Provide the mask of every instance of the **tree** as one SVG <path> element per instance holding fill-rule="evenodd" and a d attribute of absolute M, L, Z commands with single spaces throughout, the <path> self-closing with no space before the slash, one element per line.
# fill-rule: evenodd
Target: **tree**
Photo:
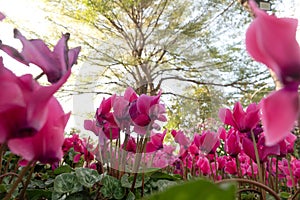
<path fill-rule="evenodd" d="M 123 88 L 130 86 L 134 87 L 138 93 L 147 93 L 154 94 L 162 87 L 166 93 L 180 94 L 184 88 L 192 83 L 196 85 L 206 85 L 232 87 L 241 89 L 241 84 L 245 83 L 244 77 L 232 75 L 233 68 L 238 62 L 243 63 L 241 59 L 237 60 L 231 53 L 239 55 L 240 50 L 236 44 L 226 41 L 220 50 L 220 39 L 232 26 L 236 26 L 235 31 L 245 23 L 247 18 L 245 15 L 237 15 L 239 11 L 236 2 L 213 0 L 215 1 L 143 0 L 86 0 L 80 1 L 62 0 L 55 2 L 51 1 L 49 8 L 60 8 L 63 15 L 67 16 L 68 20 L 76 20 L 81 24 L 89 24 L 90 34 L 80 34 L 75 36 L 89 48 L 88 54 L 84 54 L 84 58 L 90 63 L 97 65 L 102 76 L 106 81 L 101 83 L 110 91 L 119 87 Z M 246 17 L 240 21 L 234 20 L 235 24 L 227 28 L 217 22 L 223 21 L 229 24 L 235 18 L 241 19 L 241 16 Z M 76 33 L 77 26 L 69 26 L 62 24 L 69 32 Z M 167 89 L 170 84 L 174 85 L 174 81 L 182 86 L 176 87 L 176 91 L 171 91 Z M 230 9 L 231 14 L 224 15 Z M 52 19 L 52 21 L 58 22 L 60 20 Z M 240 31 L 231 33 L 237 35 Z M 230 81 L 227 75 L 231 76 Z"/>

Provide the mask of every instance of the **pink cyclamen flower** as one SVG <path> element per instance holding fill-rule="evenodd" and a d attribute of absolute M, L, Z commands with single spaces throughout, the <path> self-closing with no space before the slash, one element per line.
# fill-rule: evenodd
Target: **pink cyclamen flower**
<path fill-rule="evenodd" d="M 219 136 L 220 132 L 204 131 L 203 131 L 201 135 L 197 134 L 194 135 L 194 139 L 192 143 L 193 144 L 194 144 L 199 148 L 200 152 L 204 154 L 204 155 L 209 154 L 214 154 L 216 150 L 220 145 L 220 140 Z"/>
<path fill-rule="evenodd" d="M 152 128 L 156 129 L 159 127 L 156 123 L 155 121 L 157 120 L 163 122 L 167 121 L 165 114 L 166 112 L 164 104 L 160 104 L 160 99 L 161 93 L 157 94 L 159 95 L 154 96 L 150 96 L 143 94 L 136 99 L 136 100 L 131 103 L 129 110 L 129 114 L 133 123 L 135 132 L 142 135 L 146 134 L 146 132 L 151 130 Z"/>
<path fill-rule="evenodd" d="M 279 144 L 276 144 L 272 146 L 266 146 L 265 143 L 265 136 L 262 134 L 260 134 L 257 141 L 257 147 L 259 158 L 261 162 L 265 162 L 270 155 L 280 155 L 280 148 Z M 242 140 L 242 144 L 243 150 L 245 153 L 246 154 L 255 161 L 256 161 L 255 151 L 253 141 L 250 139 L 246 137 L 243 137 Z"/>
<path fill-rule="evenodd" d="M 69 118 L 70 114 L 65 114 L 61 106 L 58 101 L 54 98 L 52 98 L 47 105 L 44 106 L 52 112 L 47 112 L 47 119 L 45 123 L 39 131 L 34 135 L 30 137 L 10 139 L 8 142 L 8 146 L 12 153 L 22 156 L 22 158 L 29 161 L 34 160 L 39 161 L 42 163 L 54 163 L 60 161 L 63 155 L 62 147 L 64 140 L 64 130 L 67 122 Z"/>
<path fill-rule="evenodd" d="M 77 59 L 81 48 L 77 47 L 72 49 L 68 49 L 67 42 L 71 34 L 63 34 L 61 39 L 58 42 L 52 52 L 42 40 L 38 39 L 27 40 L 16 28 L 14 31 L 14 37 L 18 39 L 22 42 L 23 46 L 22 52 L 20 53 L 14 48 L 4 44 L 0 44 L 0 49 L 5 52 L 13 58 L 26 65 L 30 63 L 34 64 L 41 68 L 47 76 L 49 82 L 54 83 L 61 79 L 63 75 L 67 73 L 72 66 L 77 63 Z"/>
<path fill-rule="evenodd" d="M 2 62 L 2 58 L 0 58 L 0 74 L 1 84 L 0 116 L 0 128 L 1 132 L 0 139 L 0 143 L 7 143 L 12 153 L 22 156 L 26 161 L 37 160 L 43 163 L 53 163 L 60 160 L 62 157 L 62 152 L 61 148 L 64 141 L 64 129 L 70 115 L 71 114 L 65 114 L 57 99 L 52 96 L 66 81 L 70 74 L 70 70 L 56 83 L 49 86 L 41 86 L 33 79 L 32 75 L 26 75 L 18 77 L 9 70 L 5 68 Z"/>
<path fill-rule="evenodd" d="M 237 157 L 238 155 L 241 151 L 241 144 L 239 135 L 237 131 L 233 129 L 230 129 L 227 135 L 227 137 L 225 141 L 225 150 L 229 155 L 233 157 Z"/>
<path fill-rule="evenodd" d="M 26 75 L 18 77 L 9 70 L 5 68 L 2 62 L 2 58 L 0 58 L 0 74 L 1 86 L 0 115 L 0 128 L 1 132 L 0 137 L 0 143 L 3 143 L 12 138 L 21 138 L 33 136 L 39 132 L 48 123 L 49 117 L 57 118 L 61 117 L 61 107 L 53 102 L 58 101 L 52 96 L 66 81 L 70 74 L 70 71 L 62 77 L 60 81 L 50 86 L 41 86 L 33 79 L 31 75 Z M 56 113 L 60 116 L 51 115 L 51 113 Z"/>
<path fill-rule="evenodd" d="M 135 140 L 136 139 L 130 136 L 129 137 L 126 144 L 126 149 L 125 149 L 126 151 L 136 153 L 136 149 L 137 145 Z M 125 148 L 125 144 L 123 143 L 121 146 L 122 150 L 123 149 Z"/>
<path fill-rule="evenodd" d="M 100 127 L 102 132 L 101 133 L 103 132 L 107 138 L 108 139 L 115 139 L 119 138 L 120 129 L 117 124 L 114 118 L 112 111 L 111 112 L 112 106 L 112 97 L 110 97 L 107 99 L 103 98 L 103 99 L 98 109 L 97 109 L 95 117 L 96 117 L 97 121 L 97 126 L 99 126 Z"/>
<path fill-rule="evenodd" d="M 191 143 L 189 139 L 185 134 L 184 132 L 180 130 L 176 131 L 177 130 L 173 130 L 172 129 L 171 134 L 174 138 L 175 142 L 179 144 L 185 148 L 189 148 L 188 147 L 190 144 Z"/>
<path fill-rule="evenodd" d="M 299 45 L 296 40 L 296 34 L 298 21 L 296 19 L 284 18 L 277 18 L 276 16 L 270 15 L 258 8 L 254 1 L 250 1 L 250 5 L 255 15 L 255 18 L 248 29 L 246 35 L 246 46 L 249 53 L 255 60 L 264 63 L 269 68 L 273 70 L 283 85 L 283 88 L 270 94 L 268 97 L 262 100 L 262 120 L 264 127 L 266 144 L 271 146 L 283 140 L 290 132 L 294 125 L 294 123 L 299 114 L 299 109 L 298 88 L 300 81 L 300 50 Z"/>
<path fill-rule="evenodd" d="M 221 108 L 219 112 L 219 117 L 222 122 L 227 125 L 229 125 L 233 127 L 237 130 L 242 133 L 247 132 L 254 128 L 258 123 L 260 120 L 259 106 L 254 103 L 250 104 L 247 108 L 245 112 L 240 102 L 236 102 L 234 106 L 233 111 L 227 108 Z"/>
<path fill-rule="evenodd" d="M 163 148 L 163 141 L 165 136 L 167 132 L 167 128 L 163 133 L 157 133 L 153 135 L 150 137 L 150 141 L 148 143 L 147 141 L 146 148 L 146 152 L 148 153 L 153 152 L 159 150 Z"/>
<path fill-rule="evenodd" d="M 138 97 L 134 90 L 130 87 L 128 87 L 125 92 L 124 95 L 125 96 L 120 96 L 114 95 L 110 98 L 112 98 L 112 102 L 113 114 L 115 121 L 118 125 L 120 129 L 125 131 L 125 133 L 129 134 L 130 132 L 130 126 L 132 123 L 132 121 L 129 112 L 130 104 L 138 99 Z"/>
<path fill-rule="evenodd" d="M 293 153 L 294 151 L 294 146 L 296 139 L 297 141 L 297 136 L 291 133 L 286 137 L 285 138 L 285 139 L 280 142 L 279 141 L 280 149 L 280 156 L 284 157 L 289 153 Z"/>

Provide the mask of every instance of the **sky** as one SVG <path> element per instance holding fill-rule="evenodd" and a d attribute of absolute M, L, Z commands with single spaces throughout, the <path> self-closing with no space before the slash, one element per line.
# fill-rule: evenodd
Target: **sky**
<path fill-rule="evenodd" d="M 21 28 L 25 28 L 32 31 L 42 35 L 49 35 L 49 33 L 53 27 L 50 22 L 47 21 L 47 14 L 42 10 L 43 5 L 42 1 L 38 0 L 0 0 L 0 11 L 6 15 L 8 19 L 11 19 L 17 23 Z M 100 102 L 96 104 L 93 103 L 93 95 L 87 94 L 83 96 L 69 97 L 64 98 L 66 99 L 61 99 L 61 102 L 66 113 L 70 111 L 75 112 L 70 119 L 66 129 L 68 130 L 73 127 L 83 127 L 83 121 L 85 118 L 84 114 L 75 114 L 78 113 L 84 113 L 87 109 L 89 112 L 94 111 L 97 106 Z M 5 21 L 0 23 L 0 38 L 3 43 L 8 44 L 17 48 L 21 49 L 21 45 L 19 41 L 13 38 L 13 30 L 14 26 Z M 289 17 L 296 18 L 300 20 L 300 0 L 284 0 L 283 4 L 280 8 L 281 11 L 279 17 Z M 34 66 L 28 67 L 22 66 L 17 62 L 9 58 L 4 54 L 0 52 L 0 55 L 4 57 L 5 65 L 10 67 L 17 75 L 21 75 L 26 73 L 30 73 L 34 74 L 34 76 L 39 74 L 41 70 Z M 300 26 L 298 26 L 297 38 L 300 42 Z M 84 102 L 90 106 L 85 107 L 80 103 Z M 83 65 L 84 63 L 80 64 Z"/>

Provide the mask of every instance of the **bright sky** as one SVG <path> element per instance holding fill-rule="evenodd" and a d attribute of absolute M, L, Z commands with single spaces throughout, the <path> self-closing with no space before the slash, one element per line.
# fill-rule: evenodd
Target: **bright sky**
<path fill-rule="evenodd" d="M 41 8 L 43 4 L 41 0 L 0 0 L 0 11 L 6 15 L 8 19 L 12 19 L 14 21 L 19 25 L 39 34 L 46 35 L 50 32 L 51 28 L 50 24 L 46 19 L 47 15 Z M 0 38 L 2 42 L 13 46 L 21 48 L 20 42 L 13 38 L 13 26 L 4 21 L 0 23 Z M 291 17 L 300 19 L 300 0 L 284 0 L 284 5 L 282 7 L 284 12 L 281 13 L 281 17 Z M 39 69 L 33 67 L 29 67 L 31 68 L 20 66 L 18 62 L 13 61 L 7 57 L 7 56 L 0 52 L 0 55 L 4 57 L 4 61 L 9 60 L 6 66 L 15 66 L 11 69 L 18 75 L 26 73 L 32 73 L 36 75 L 40 73 Z M 80 124 L 77 124 L 78 120 L 74 120 L 74 116 L 72 116 L 66 129 L 76 126 L 83 126 L 83 117 L 80 118 Z M 71 109 L 74 113 L 74 107 L 78 107 L 73 105 L 74 101 L 71 103 L 70 98 L 64 101 L 69 103 L 62 103 L 65 110 L 68 113 Z M 300 26 L 299 27 L 297 36 L 299 42 L 300 40 Z M 88 110 L 94 110 L 93 106 Z M 20 31 L 22 32 L 22 28 Z M 285 11 L 284 9 L 287 8 Z"/>

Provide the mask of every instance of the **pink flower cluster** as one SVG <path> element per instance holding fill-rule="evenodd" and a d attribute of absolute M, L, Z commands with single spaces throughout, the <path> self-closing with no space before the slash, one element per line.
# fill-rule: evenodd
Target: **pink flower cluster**
<path fill-rule="evenodd" d="M 73 135 L 69 137 L 64 139 L 64 142 L 62 148 L 64 155 L 68 155 L 68 153 L 72 147 L 75 153 L 75 154 L 73 158 L 73 163 L 77 163 L 79 162 L 81 158 L 83 158 L 85 166 L 86 167 L 91 168 L 95 168 L 96 165 L 94 161 L 95 161 L 95 158 L 94 149 L 93 145 L 88 142 L 85 138 L 83 139 L 80 138 L 78 134 L 73 134 Z"/>
<path fill-rule="evenodd" d="M 164 104 L 160 104 L 160 99 L 161 93 L 155 96 L 150 96 L 143 94 L 139 96 L 135 93 L 133 89 L 129 87 L 126 90 L 123 96 L 114 95 L 106 99 L 104 98 L 96 112 L 95 116 L 96 120 L 85 120 L 85 129 L 93 131 L 97 135 L 98 135 L 102 145 L 104 141 L 109 140 L 119 139 L 122 133 L 129 135 L 132 137 L 134 133 L 143 136 L 161 128 L 157 122 L 163 122 L 167 121 L 165 114 L 166 113 Z M 161 143 L 163 139 L 165 134 L 161 135 L 156 134 L 151 136 L 150 141 L 157 148 L 161 147 L 160 143 Z M 149 151 L 153 148 L 155 148 L 148 146 Z"/>
<path fill-rule="evenodd" d="M 2 56 L 0 60 L 1 97 L 0 102 L 0 131 L 1 129 L 0 141 L 1 145 L 7 145 L 12 153 L 19 155 L 25 160 L 30 161 L 39 161 L 43 163 L 53 163 L 62 159 L 63 153 L 61 150 L 64 140 L 64 129 L 71 113 L 65 114 L 59 102 L 53 95 L 67 80 L 71 73 L 70 67 L 76 63 L 80 47 L 69 50 L 67 44 L 68 34 L 63 35 L 55 47 L 51 52 L 44 42 L 38 39 L 32 40 L 27 40 L 18 30 L 14 30 L 15 36 L 24 44 L 21 54 L 14 47 L 0 43 L 0 49 L 17 60 L 27 65 L 31 63 L 40 67 L 47 76 L 49 81 L 53 84 L 46 86 L 42 86 L 29 74 L 18 77 L 11 71 L 4 66 Z"/>
<path fill-rule="evenodd" d="M 233 111 L 225 108 L 220 109 L 219 115 L 224 124 L 228 126 L 228 132 L 221 126 L 217 132 L 209 131 L 203 131 L 201 134 L 195 133 L 192 140 L 181 131 L 177 131 L 173 130 L 171 133 L 174 138 L 174 141 L 180 145 L 179 155 L 173 164 L 174 169 L 174 173 L 180 174 L 184 177 L 188 174 L 195 176 L 207 176 L 214 180 L 218 180 L 233 177 L 239 177 L 248 178 L 254 180 L 258 180 L 258 167 L 255 152 L 255 143 L 257 147 L 259 160 L 264 169 L 266 174 L 265 178 L 267 182 L 269 176 L 275 179 L 276 175 L 276 167 L 279 174 L 279 181 L 291 188 L 292 178 L 295 185 L 298 186 L 298 181 L 300 180 L 298 168 L 300 161 L 294 158 L 290 163 L 291 170 L 288 169 L 288 161 L 285 156 L 294 152 L 294 144 L 296 140 L 296 136 L 290 132 L 285 138 L 275 145 L 269 146 L 265 146 L 265 135 L 260 123 L 260 116 L 259 107 L 255 104 L 250 104 L 245 112 L 239 102 L 235 104 Z"/>

